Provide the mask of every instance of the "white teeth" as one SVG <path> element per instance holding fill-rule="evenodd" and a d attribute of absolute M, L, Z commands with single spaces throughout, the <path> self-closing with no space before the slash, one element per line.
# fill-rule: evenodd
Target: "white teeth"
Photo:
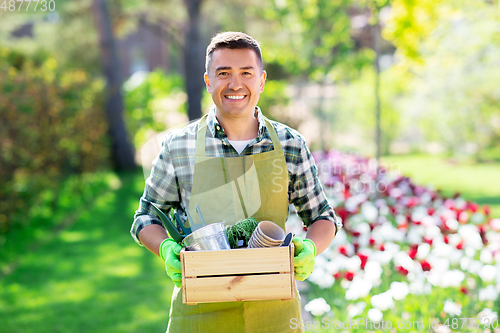
<path fill-rule="evenodd" d="M 234 100 L 239 100 L 244 98 L 246 96 L 240 96 L 226 95 L 226 98 Z"/>

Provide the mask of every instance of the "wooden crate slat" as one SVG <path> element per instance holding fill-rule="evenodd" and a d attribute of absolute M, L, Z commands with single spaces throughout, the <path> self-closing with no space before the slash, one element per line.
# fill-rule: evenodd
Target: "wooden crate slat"
<path fill-rule="evenodd" d="M 215 251 L 183 251 L 183 276 L 189 277 L 204 276 L 264 273 L 291 272 L 290 261 L 290 247 L 275 247 L 273 248 L 238 249 Z"/>
<path fill-rule="evenodd" d="M 273 299 L 292 299 L 292 291 L 290 287 L 290 274 L 261 274 L 259 275 L 233 276 L 207 277 L 203 278 L 183 278 L 183 284 L 187 287 L 183 290 L 189 290 L 185 296 L 186 303 L 224 302 L 225 301 L 243 301 Z"/>

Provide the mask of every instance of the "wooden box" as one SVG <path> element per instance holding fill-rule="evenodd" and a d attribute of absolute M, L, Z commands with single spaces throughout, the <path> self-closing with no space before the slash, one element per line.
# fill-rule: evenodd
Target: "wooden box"
<path fill-rule="evenodd" d="M 295 284 L 293 260 L 294 254 L 293 242 L 287 247 L 281 247 L 225 250 L 215 251 L 188 251 L 184 249 L 180 252 L 182 276 L 182 291 L 183 303 L 192 304 L 212 302 L 244 301 L 277 299 L 288 300 L 295 297 Z"/>

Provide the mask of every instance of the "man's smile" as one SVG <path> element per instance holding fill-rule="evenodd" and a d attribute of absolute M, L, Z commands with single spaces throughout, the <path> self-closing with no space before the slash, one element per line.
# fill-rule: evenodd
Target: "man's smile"
<path fill-rule="evenodd" d="M 232 100 L 241 100 L 245 98 L 247 96 L 245 95 L 225 95 L 225 98 Z"/>

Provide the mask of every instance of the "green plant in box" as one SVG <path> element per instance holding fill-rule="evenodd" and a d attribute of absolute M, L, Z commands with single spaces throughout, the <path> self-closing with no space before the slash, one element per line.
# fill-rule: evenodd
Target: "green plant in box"
<path fill-rule="evenodd" d="M 250 217 L 245 219 L 238 221 L 235 225 L 226 227 L 226 233 L 228 237 L 229 243 L 232 249 L 236 249 L 239 247 L 244 247 L 248 246 L 248 242 L 253 232 L 258 224 L 257 219 Z M 238 246 L 238 241 L 243 241 L 242 246 Z"/>

